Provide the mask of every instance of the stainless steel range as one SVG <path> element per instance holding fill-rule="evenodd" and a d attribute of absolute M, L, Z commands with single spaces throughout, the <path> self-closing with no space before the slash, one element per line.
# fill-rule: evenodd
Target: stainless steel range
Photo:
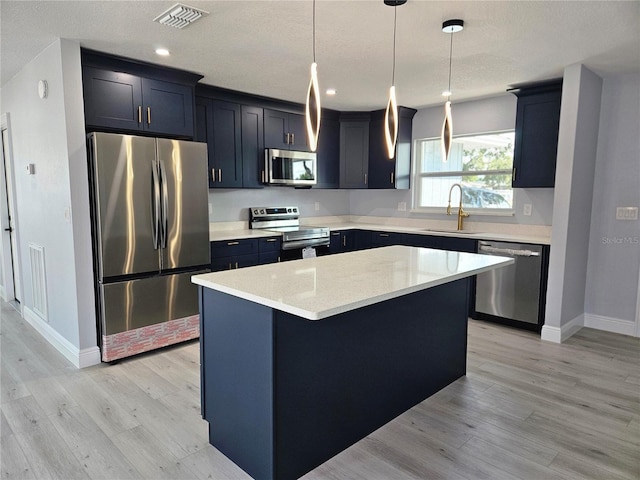
<path fill-rule="evenodd" d="M 330 235 L 329 228 L 325 227 L 309 226 L 300 226 L 299 219 L 299 209 L 295 206 L 289 206 L 285 207 L 254 207 L 250 208 L 250 229 L 260 229 L 282 233 L 282 251 L 300 250 L 309 247 L 321 247 L 328 246 L 330 242 Z"/>

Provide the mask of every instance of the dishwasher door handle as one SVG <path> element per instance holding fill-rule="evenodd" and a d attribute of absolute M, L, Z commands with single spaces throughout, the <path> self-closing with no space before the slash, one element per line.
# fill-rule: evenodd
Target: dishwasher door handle
<path fill-rule="evenodd" d="M 479 251 L 481 252 L 514 257 L 539 257 L 541 253 L 525 249 L 514 249 L 493 247 L 488 245 L 479 245 Z"/>

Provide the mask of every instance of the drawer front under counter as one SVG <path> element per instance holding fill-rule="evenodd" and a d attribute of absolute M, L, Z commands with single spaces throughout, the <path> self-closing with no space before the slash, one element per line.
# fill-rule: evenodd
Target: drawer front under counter
<path fill-rule="evenodd" d="M 259 250 L 259 241 L 255 238 L 248 239 L 240 239 L 216 241 L 211 242 L 211 259 L 241 255 L 258 254 Z"/>

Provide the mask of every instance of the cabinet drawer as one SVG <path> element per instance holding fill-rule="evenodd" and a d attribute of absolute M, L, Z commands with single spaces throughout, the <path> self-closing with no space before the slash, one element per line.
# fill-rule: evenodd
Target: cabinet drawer
<path fill-rule="evenodd" d="M 371 231 L 371 247 L 375 247 L 393 245 L 399 245 L 404 244 L 405 240 L 405 234 L 393 232 L 385 232 Z"/>
<path fill-rule="evenodd" d="M 234 240 L 228 240 L 211 242 L 211 256 L 212 260 L 216 258 L 239 255 L 258 254 L 258 239 L 236 239 Z"/>
<path fill-rule="evenodd" d="M 259 250 L 260 254 L 271 252 L 280 252 L 281 248 L 281 239 L 280 235 L 275 237 L 261 238 L 259 240 Z"/>
<path fill-rule="evenodd" d="M 212 271 L 216 271 L 229 270 L 246 267 L 257 265 L 259 264 L 259 255 L 257 254 L 243 255 L 239 255 L 213 258 L 211 266 Z"/>

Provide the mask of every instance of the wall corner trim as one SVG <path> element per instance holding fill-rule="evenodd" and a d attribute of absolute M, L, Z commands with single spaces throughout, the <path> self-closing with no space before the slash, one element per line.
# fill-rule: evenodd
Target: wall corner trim
<path fill-rule="evenodd" d="M 61 335 L 29 308 L 25 306 L 23 308 L 23 318 L 46 340 L 60 353 L 77 368 L 84 368 L 101 363 L 100 351 L 97 346 L 80 350 Z"/>
<path fill-rule="evenodd" d="M 562 343 L 576 333 L 585 326 L 585 314 L 581 314 L 570 321 L 559 327 L 544 325 L 541 332 L 541 338 L 543 341 L 547 341 L 555 343 Z"/>

